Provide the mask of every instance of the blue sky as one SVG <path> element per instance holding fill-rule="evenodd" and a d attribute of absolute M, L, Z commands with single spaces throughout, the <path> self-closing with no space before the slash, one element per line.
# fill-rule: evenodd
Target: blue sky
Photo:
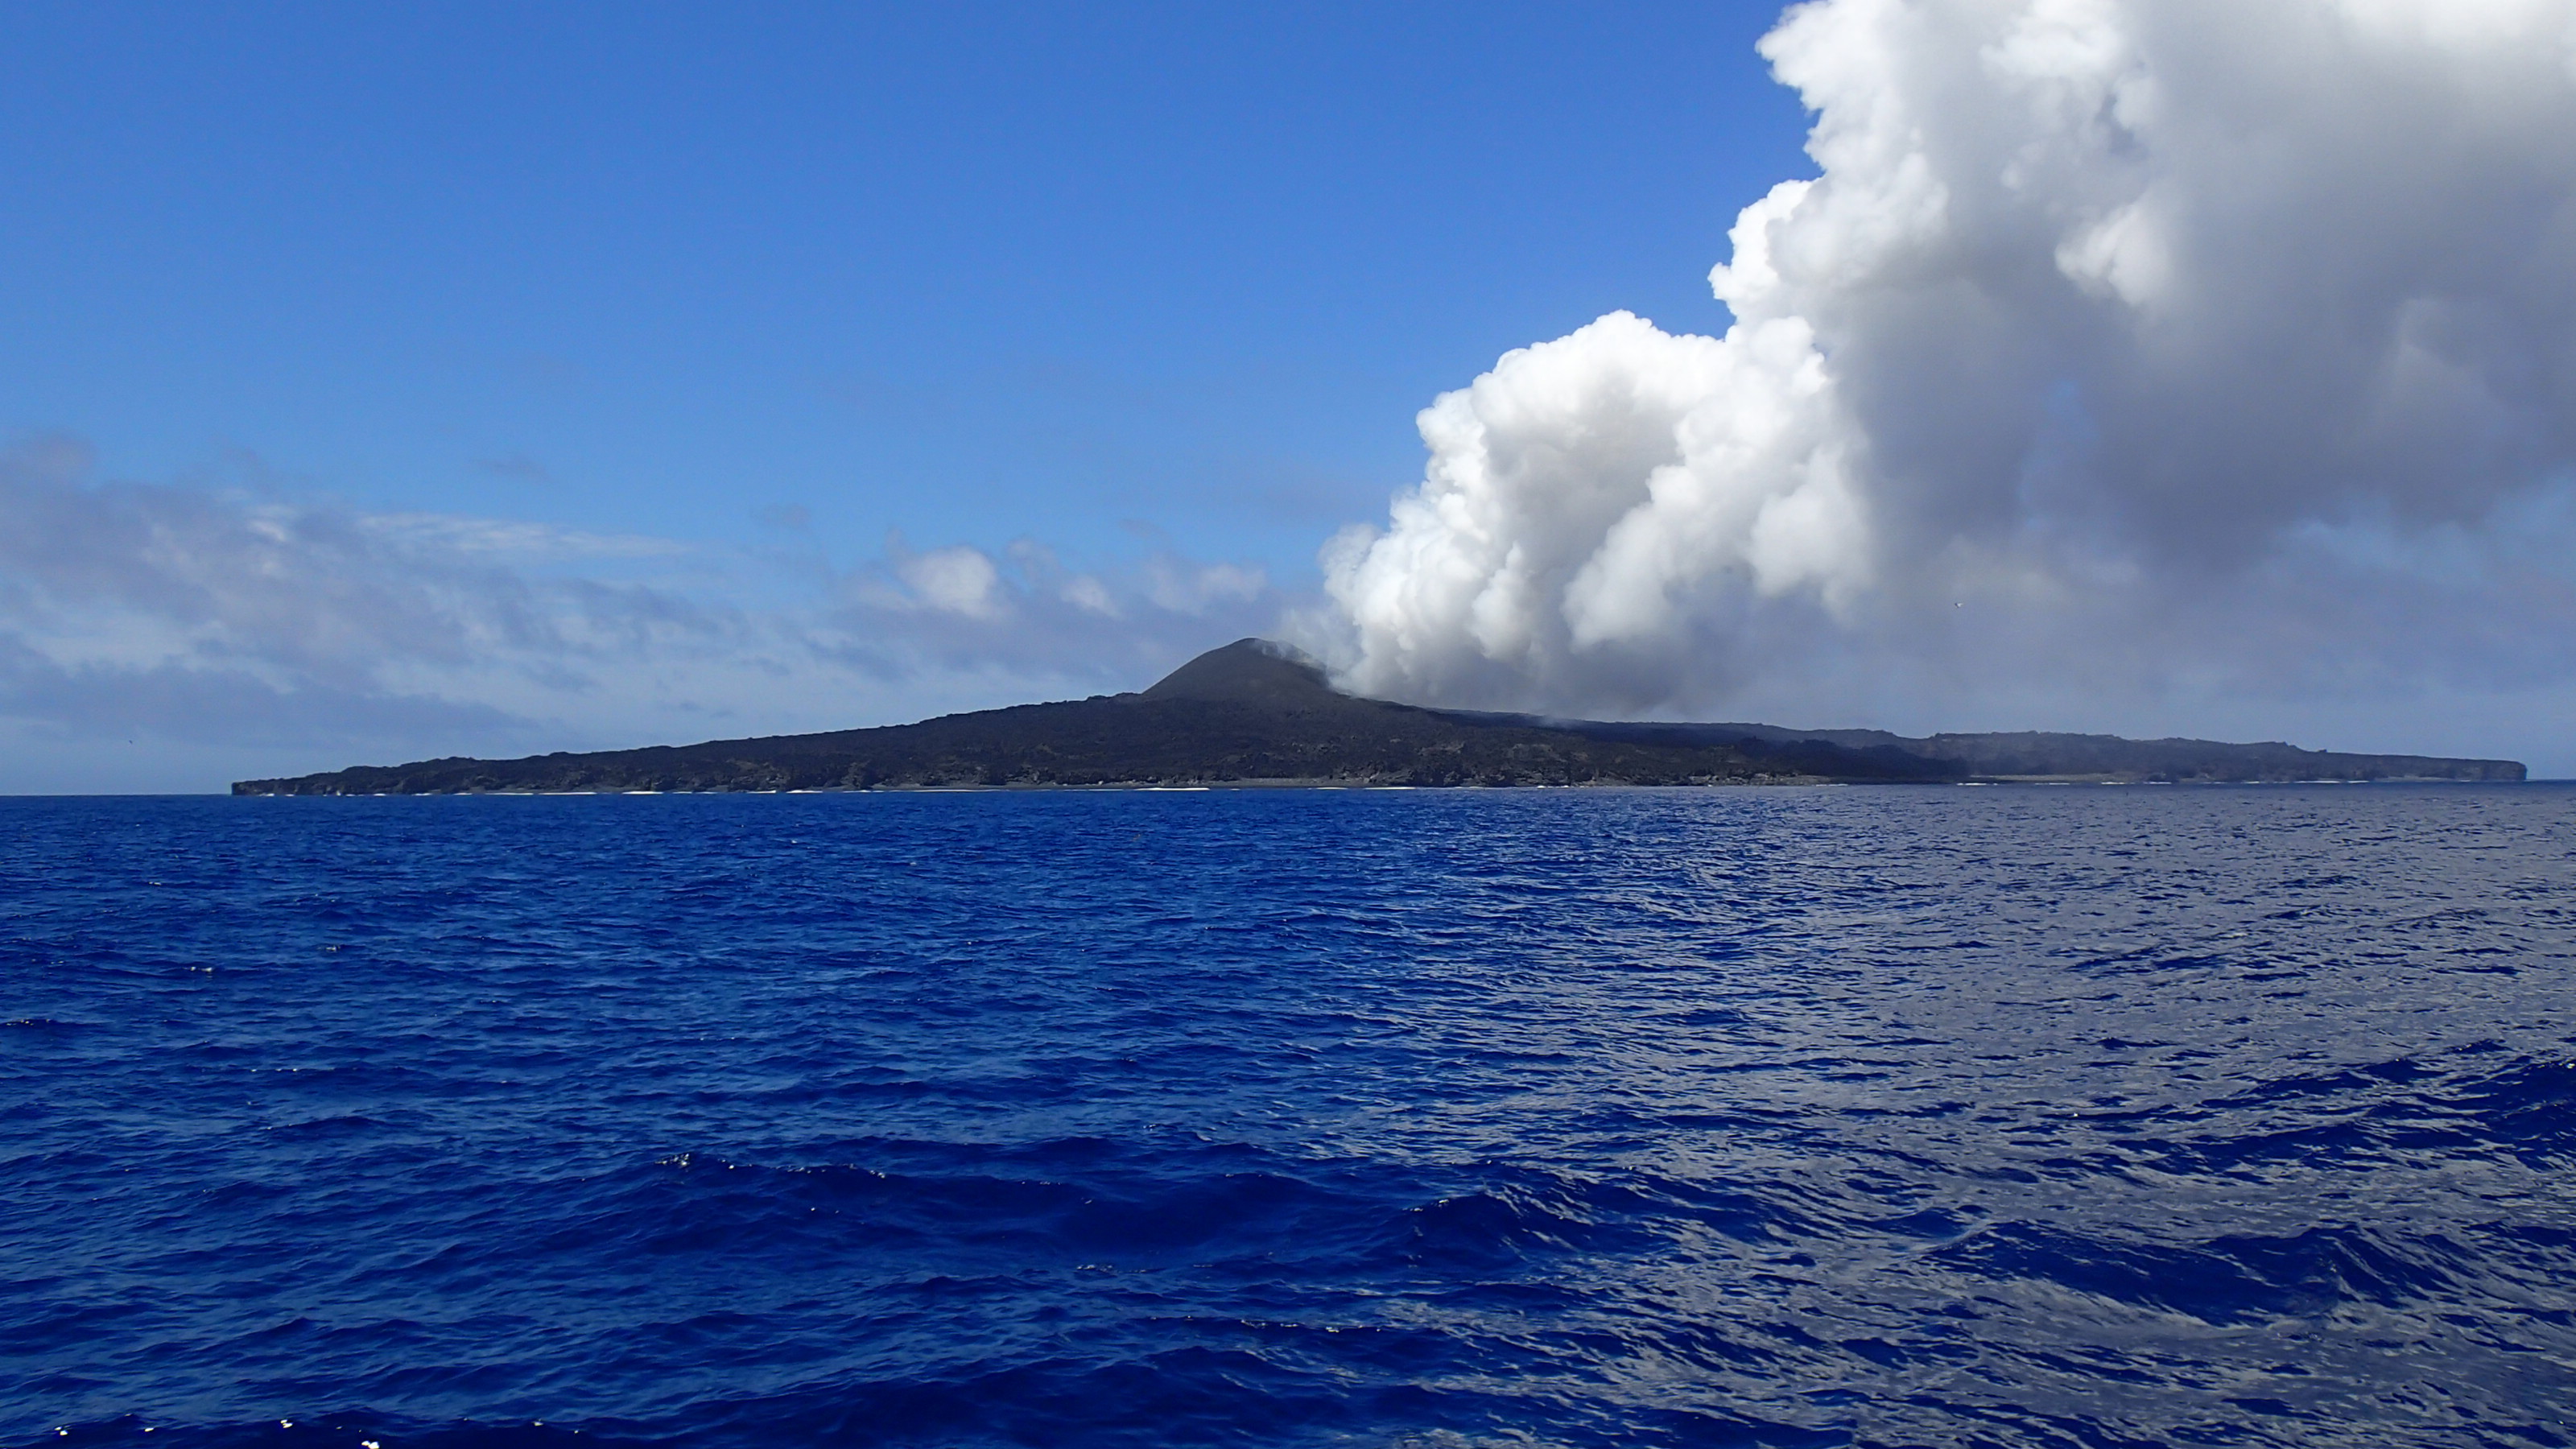
<path fill-rule="evenodd" d="M 1777 11 L 1768 5 L 920 6 L 130 6 L 16 5 L 0 18 L 0 277 L 0 431 L 85 438 L 109 476 L 210 479 L 351 503 L 751 544 L 788 535 L 844 563 L 880 553 L 889 528 L 921 547 L 1033 537 L 1078 556 L 1131 554 L 1142 536 L 1297 578 L 1330 528 L 1377 512 L 1421 467 L 1412 413 L 1507 350 L 1623 306 L 1696 331 L 1724 323 L 1702 279 L 1736 210 L 1803 163 L 1797 98 L 1769 82 L 1751 46 Z"/>

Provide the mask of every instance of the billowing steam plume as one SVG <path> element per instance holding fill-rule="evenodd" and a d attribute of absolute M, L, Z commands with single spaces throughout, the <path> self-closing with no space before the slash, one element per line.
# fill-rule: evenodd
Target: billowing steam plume
<path fill-rule="evenodd" d="M 1712 285 L 1737 318 L 1723 338 L 1668 334 L 1624 312 L 1519 352 L 1421 414 L 1429 470 L 1382 530 L 1346 530 L 1324 552 L 1335 646 L 1347 682 L 1372 694 L 1557 708 L 1643 707 L 1745 697 L 1796 671 L 1915 678 L 1926 690 L 2041 677 L 2080 691 L 2089 677 L 2356 689 L 2409 671 L 2518 677 L 2569 672 L 2568 496 L 2576 450 L 2576 0 L 1818 0 L 1791 10 L 1761 50 L 1814 113 L 1815 180 L 1785 182 L 1740 215 Z"/>

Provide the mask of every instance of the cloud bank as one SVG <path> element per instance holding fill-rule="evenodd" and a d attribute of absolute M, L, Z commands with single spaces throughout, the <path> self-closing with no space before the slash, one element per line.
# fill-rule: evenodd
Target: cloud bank
<path fill-rule="evenodd" d="M 1960 701 L 2090 721 L 2103 701 L 2135 701 L 2559 688 L 2570 678 L 2576 607 L 2576 143 L 2576 0 L 1817 0 L 1789 11 L 1761 51 L 1813 112 L 1814 179 L 1785 182 L 1739 215 L 1711 285 L 1736 318 L 1723 337 L 1672 335 L 1624 312 L 1515 353 L 1420 415 L 1429 468 L 1380 529 L 1345 530 L 1322 556 L 1331 607 L 1306 625 L 1352 687 L 1396 697 L 1591 712 L 1746 704 L 1968 726 Z"/>
<path fill-rule="evenodd" d="M 1030 541 L 995 554 L 963 545 L 916 552 L 896 536 L 878 559 L 838 569 L 818 554 L 758 553 L 522 522 L 416 513 L 371 513 L 242 488 L 103 480 L 78 440 L 48 438 L 0 451 L 0 741 L 0 791 L 219 787 L 234 775 L 329 768 L 362 760 L 606 747 L 894 722 L 952 710 L 1136 687 L 1213 642 L 1257 631 L 1277 614 L 1278 592 L 1258 570 L 1159 553 L 1085 572 Z"/>

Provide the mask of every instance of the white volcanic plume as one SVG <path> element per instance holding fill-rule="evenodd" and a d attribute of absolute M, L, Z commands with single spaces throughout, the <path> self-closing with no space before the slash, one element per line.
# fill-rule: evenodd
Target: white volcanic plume
<path fill-rule="evenodd" d="M 1348 530 L 1324 554 L 1344 678 L 1368 693 L 1565 708 L 1752 697 L 1791 667 L 1993 681 L 2013 672 L 2081 690 L 2089 658 L 2126 677 L 2258 682 L 2329 673 L 2332 688 L 2423 669 L 2565 676 L 2571 607 L 2561 529 L 2576 450 L 2576 0 L 1818 0 L 1791 10 L 1761 50 L 1813 111 L 1817 180 L 1785 182 L 1740 215 L 1712 285 L 1737 318 L 1725 337 L 1672 336 L 1624 312 L 1519 352 L 1421 414 L 1429 470 L 1382 530 Z"/>

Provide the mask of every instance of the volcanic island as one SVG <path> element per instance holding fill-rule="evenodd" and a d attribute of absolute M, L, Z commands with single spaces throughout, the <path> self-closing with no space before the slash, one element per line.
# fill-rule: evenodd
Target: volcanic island
<path fill-rule="evenodd" d="M 1347 695 L 1332 688 L 1321 665 L 1287 645 L 1246 638 L 1198 656 L 1143 692 L 954 714 L 907 725 L 505 760 L 447 758 L 232 784 L 234 795 L 340 795 L 1296 786 L 1391 787 L 1678 786 L 1845 783 L 2251 783 L 2402 781 L 2521 782 L 2526 767 L 2514 761 L 2319 752 L 2275 742 L 2251 744 L 2037 732 L 1940 734 L 1918 739 L 1867 729 L 1800 730 L 1748 723 L 1605 722 L 1431 708 Z"/>

